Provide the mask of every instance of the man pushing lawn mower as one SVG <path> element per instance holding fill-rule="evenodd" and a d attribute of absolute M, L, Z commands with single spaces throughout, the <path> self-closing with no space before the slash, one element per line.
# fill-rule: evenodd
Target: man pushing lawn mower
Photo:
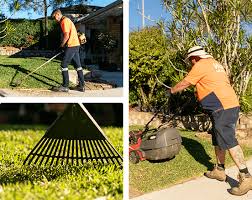
<path fill-rule="evenodd" d="M 61 29 L 63 33 L 63 39 L 60 45 L 60 49 L 65 51 L 64 52 L 64 57 L 61 65 L 63 80 L 63 85 L 59 87 L 53 88 L 54 91 L 64 92 L 68 92 L 69 90 L 68 85 L 69 87 L 69 79 L 68 66 L 73 59 L 73 63 L 78 75 L 79 84 L 73 89 L 83 92 L 85 91 L 85 87 L 83 71 L 80 60 L 79 52 L 80 44 L 79 40 L 75 26 L 72 21 L 68 18 L 62 15 L 61 11 L 58 9 L 54 11 L 53 11 L 51 16 L 54 19 L 59 23 L 60 23 Z"/>
<path fill-rule="evenodd" d="M 227 149 L 239 170 L 238 179 L 239 177 L 239 186 L 231 188 L 230 193 L 238 196 L 246 194 L 250 190 L 252 190 L 252 177 L 247 168 L 244 158 L 243 152 L 235 136 L 235 129 L 239 114 L 239 103 L 236 94 L 231 86 L 223 66 L 219 63 L 200 46 L 195 46 L 188 50 L 186 61 L 192 63 L 192 69 L 183 80 L 170 89 L 171 94 L 181 91 L 190 86 L 195 84 L 198 98 L 204 110 L 205 110 L 209 113 L 213 127 L 211 132 L 212 136 L 212 143 L 215 149 L 216 159 L 217 163 L 212 171 L 207 171 L 204 175 L 209 178 L 224 181 L 226 180 L 225 167 L 225 154 Z"/>

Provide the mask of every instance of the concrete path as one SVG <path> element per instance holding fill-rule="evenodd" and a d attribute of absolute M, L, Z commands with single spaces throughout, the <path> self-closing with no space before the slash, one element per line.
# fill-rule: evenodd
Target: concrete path
<path fill-rule="evenodd" d="M 179 184 L 163 190 L 145 194 L 141 196 L 131 199 L 134 200 L 190 200 L 252 200 L 252 191 L 249 191 L 246 195 L 238 197 L 239 196 L 234 196 L 228 193 L 228 189 L 232 186 L 237 185 L 237 167 L 230 167 L 232 168 L 226 169 L 226 173 L 228 176 L 227 182 L 220 182 L 216 180 L 209 179 L 204 176 L 181 184 Z M 247 162 L 247 164 L 249 169 L 252 170 L 252 159 Z"/>
<path fill-rule="evenodd" d="M 83 93 L 84 92 L 80 92 L 72 90 L 71 89 L 68 93 L 58 92 L 54 92 L 50 90 L 36 89 L 1 89 L 0 87 L 0 97 L 122 97 L 123 95 L 123 88 L 115 88 L 103 90 L 87 90 Z"/>

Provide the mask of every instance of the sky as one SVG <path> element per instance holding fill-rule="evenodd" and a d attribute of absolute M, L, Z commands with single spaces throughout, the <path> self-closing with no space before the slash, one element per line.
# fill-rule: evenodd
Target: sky
<path fill-rule="evenodd" d="M 161 4 L 161 0 L 144 0 L 144 8 L 145 16 L 150 18 L 150 21 L 149 19 L 145 19 L 145 25 L 148 26 L 155 25 L 157 21 L 158 21 L 161 19 L 167 19 L 169 16 L 164 9 Z M 129 0 L 129 31 L 137 30 L 141 28 L 142 28 L 142 17 L 140 13 L 141 13 L 142 5 L 142 0 Z"/>
<path fill-rule="evenodd" d="M 39 14 L 37 13 L 33 13 L 35 12 L 31 10 L 29 11 L 24 10 L 16 12 L 10 17 L 11 13 L 9 13 L 8 9 L 6 4 L 1 3 L 0 7 L 1 7 L 1 11 L 5 13 L 6 17 L 15 18 L 22 18 L 31 19 L 35 19 L 43 17 L 43 13 Z M 100 6 L 104 7 L 116 1 L 114 0 L 90 0 L 88 4 L 91 5 Z M 52 11 L 52 8 L 49 7 L 48 11 L 48 15 L 50 15 Z M 0 0 L 0 1 L 1 2 L 3 1 Z"/>

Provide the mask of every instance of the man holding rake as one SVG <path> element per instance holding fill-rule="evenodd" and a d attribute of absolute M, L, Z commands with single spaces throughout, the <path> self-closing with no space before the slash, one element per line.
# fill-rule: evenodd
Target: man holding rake
<path fill-rule="evenodd" d="M 73 89 L 83 92 L 85 91 L 84 82 L 84 78 L 83 71 L 80 60 L 79 53 L 80 44 L 79 40 L 75 26 L 72 21 L 68 18 L 62 15 L 61 11 L 58 9 L 54 11 L 53 11 L 51 16 L 54 19 L 59 23 L 60 23 L 61 29 L 63 33 L 63 39 L 60 45 L 60 48 L 65 50 L 64 53 L 64 57 L 61 66 L 63 79 L 63 83 L 61 87 L 54 88 L 54 91 L 64 92 L 68 92 L 69 90 L 68 85 L 69 87 L 69 79 L 68 66 L 72 60 L 75 68 L 77 72 L 78 76 L 79 83 L 77 87 Z"/>
<path fill-rule="evenodd" d="M 192 63 L 192 69 L 184 79 L 169 90 L 173 94 L 182 90 L 194 84 L 196 87 L 198 98 L 204 110 L 205 110 L 209 113 L 213 127 L 211 134 L 212 134 L 212 141 L 215 151 L 216 159 L 217 163 L 212 171 L 208 171 L 204 175 L 209 178 L 224 181 L 226 180 L 225 167 L 225 154 L 227 150 L 235 163 L 239 170 L 238 179 L 239 177 L 239 186 L 231 188 L 230 192 L 231 194 L 240 196 L 245 194 L 250 190 L 252 190 L 252 177 L 248 170 L 244 157 L 243 152 L 235 136 L 235 129 L 239 114 L 239 103 L 236 94 L 231 86 L 223 66 L 219 63 L 201 47 L 199 46 L 195 46 L 188 50 L 186 61 Z"/>

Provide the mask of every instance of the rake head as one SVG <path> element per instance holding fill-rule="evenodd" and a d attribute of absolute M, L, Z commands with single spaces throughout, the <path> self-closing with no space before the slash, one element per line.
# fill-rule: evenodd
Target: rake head
<path fill-rule="evenodd" d="M 78 165 L 88 163 L 90 162 L 96 164 L 113 164 L 121 166 L 123 161 L 120 155 L 107 139 L 106 137 L 98 125 L 91 116 L 83 105 L 79 104 L 70 104 L 63 113 L 49 128 L 41 139 L 25 159 L 24 164 L 33 165 L 56 165 L 60 164 L 63 165 L 67 164 Z"/>

